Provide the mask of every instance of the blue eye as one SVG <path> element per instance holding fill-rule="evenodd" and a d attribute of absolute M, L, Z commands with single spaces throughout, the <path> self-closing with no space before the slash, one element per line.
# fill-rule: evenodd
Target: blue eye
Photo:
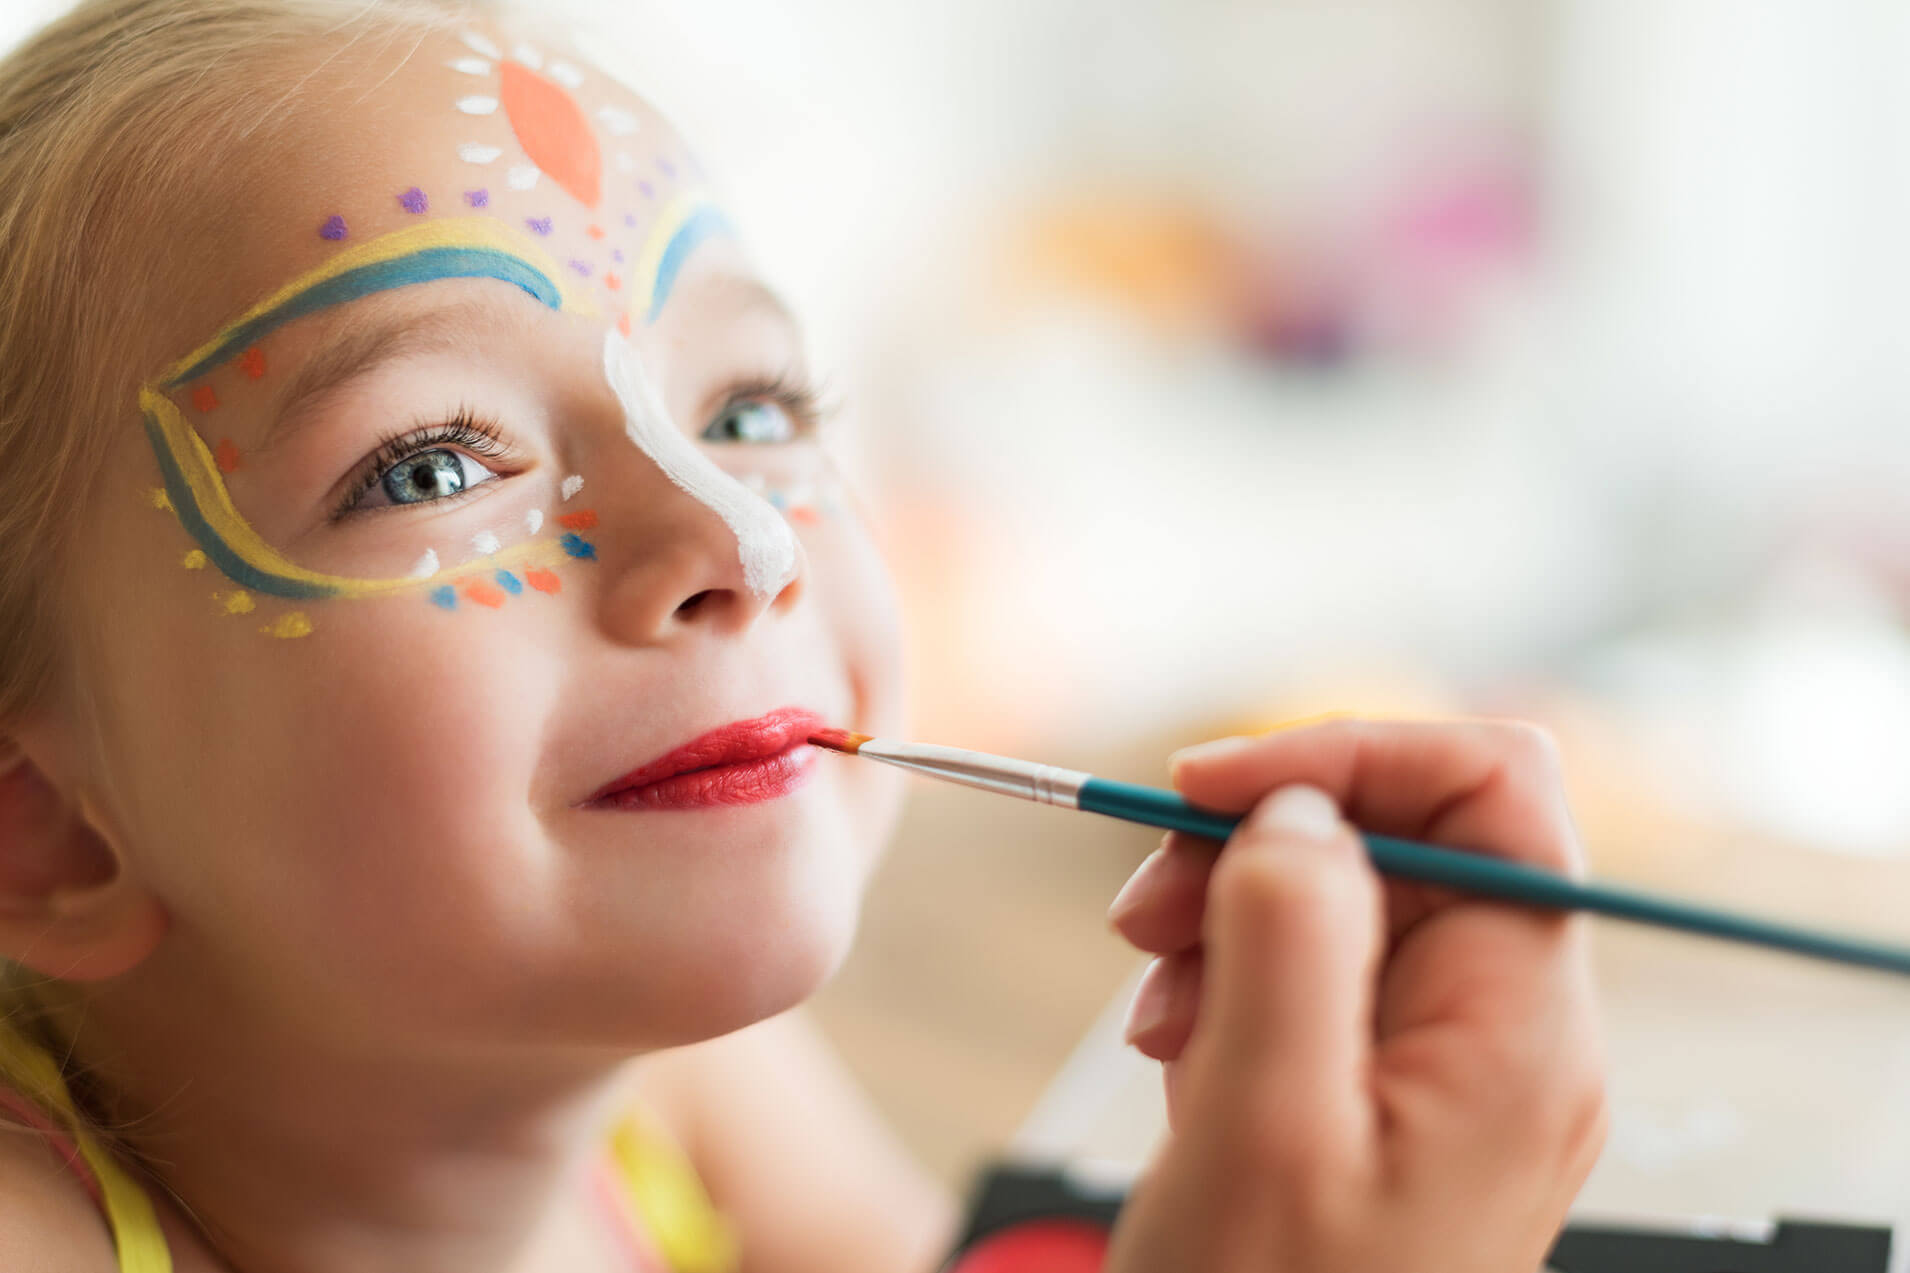
<path fill-rule="evenodd" d="M 410 505 L 442 500 L 486 481 L 495 479 L 497 475 L 463 452 L 444 449 L 430 449 L 407 457 L 386 469 L 358 507 L 375 506 L 379 504 Z"/>
<path fill-rule="evenodd" d="M 793 441 L 799 433 L 799 427 L 787 408 L 780 403 L 772 400 L 752 399 L 729 404 L 703 432 L 703 439 L 710 442 L 775 443 Z"/>

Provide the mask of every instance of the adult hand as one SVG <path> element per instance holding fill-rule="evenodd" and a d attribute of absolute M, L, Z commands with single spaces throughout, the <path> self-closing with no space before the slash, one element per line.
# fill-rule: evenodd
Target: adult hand
<path fill-rule="evenodd" d="M 1175 757 L 1173 783 L 1190 801 L 1222 811 L 1252 811 L 1224 848 L 1176 833 L 1139 869 L 1110 912 L 1117 930 L 1157 958 L 1135 999 L 1128 1039 L 1165 1065 L 1172 1133 L 1124 1208 L 1107 1269 L 1121 1273 L 1181 1269 L 1228 1273 L 1535 1273 L 1604 1142 L 1607 1110 L 1583 919 L 1378 876 L 1352 826 L 1582 875 L 1582 858 L 1548 737 L 1523 724 L 1341 721 L 1195 747 Z"/>

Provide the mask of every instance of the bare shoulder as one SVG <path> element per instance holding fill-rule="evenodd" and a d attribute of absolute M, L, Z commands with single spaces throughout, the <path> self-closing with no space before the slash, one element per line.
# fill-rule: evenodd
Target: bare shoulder
<path fill-rule="evenodd" d="M 0 1269 L 28 1269 L 49 1273 L 114 1273 L 118 1266 L 112 1240 L 100 1210 L 85 1189 L 35 1131 L 0 1118 Z"/>

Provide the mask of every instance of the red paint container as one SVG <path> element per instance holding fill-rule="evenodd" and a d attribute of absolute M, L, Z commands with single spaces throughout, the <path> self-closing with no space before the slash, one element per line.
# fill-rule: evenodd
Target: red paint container
<path fill-rule="evenodd" d="M 975 1242 L 950 1266 L 946 1273 L 1099 1273 L 1105 1261 L 1109 1240 L 1108 1229 L 1089 1221 L 1067 1218 L 1045 1218 L 1022 1222 L 994 1232 Z"/>

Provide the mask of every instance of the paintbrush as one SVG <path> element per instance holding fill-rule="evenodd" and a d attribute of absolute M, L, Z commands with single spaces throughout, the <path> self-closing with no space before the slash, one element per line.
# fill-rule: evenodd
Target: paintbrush
<path fill-rule="evenodd" d="M 1832 961 L 1910 975 L 1910 949 L 1811 929 L 1591 880 L 1579 881 L 1540 867 L 1360 831 L 1372 863 L 1387 876 L 1446 886 L 1477 895 L 1543 908 L 1584 911 L 1661 928 L 1736 941 Z M 815 733 L 807 741 L 826 749 L 873 760 L 942 780 L 1044 804 L 1096 813 L 1125 821 L 1170 829 L 1222 843 L 1231 835 L 1242 816 L 1200 808 L 1171 791 L 1099 778 L 1084 772 L 957 748 L 886 740 L 830 728 Z"/>

